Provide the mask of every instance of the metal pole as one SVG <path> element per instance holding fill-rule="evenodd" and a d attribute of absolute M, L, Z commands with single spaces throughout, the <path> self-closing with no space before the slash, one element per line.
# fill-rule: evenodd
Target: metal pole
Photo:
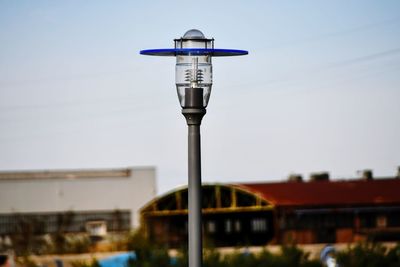
<path fill-rule="evenodd" d="M 189 267 L 202 267 L 202 235 L 201 208 L 202 201 L 201 190 L 201 156 L 200 133 L 200 127 L 202 118 L 206 112 L 205 108 L 184 108 L 182 112 L 186 119 L 188 126 L 188 200 L 189 216 L 188 232 L 189 236 L 188 245 Z"/>
<path fill-rule="evenodd" d="M 202 200 L 201 191 L 201 162 L 200 139 L 200 125 L 188 125 L 188 162 L 189 184 L 188 186 L 189 208 L 189 267 L 202 267 L 202 233 L 201 210 L 201 204 Z"/>

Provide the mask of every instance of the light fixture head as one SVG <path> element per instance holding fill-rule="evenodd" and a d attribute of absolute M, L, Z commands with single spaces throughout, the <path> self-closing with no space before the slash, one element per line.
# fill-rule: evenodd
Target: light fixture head
<path fill-rule="evenodd" d="M 212 67 L 211 58 L 215 56 L 228 56 L 245 55 L 249 53 L 243 50 L 225 49 L 214 49 L 214 39 L 207 39 L 202 32 L 196 29 L 191 29 L 184 34 L 184 36 L 178 39 L 174 39 L 175 49 L 153 49 L 140 51 L 140 54 L 146 55 L 163 56 L 176 56 L 176 86 L 180 104 L 184 108 L 204 108 L 208 105 L 212 84 Z"/>
<path fill-rule="evenodd" d="M 212 69 L 211 56 L 208 54 L 198 55 L 190 53 L 186 55 L 176 55 L 176 85 L 179 101 L 182 107 L 200 108 L 205 107 L 208 105 L 212 84 Z M 174 40 L 175 44 L 175 49 L 206 49 L 213 48 L 214 40 L 205 38 L 204 34 L 200 31 L 196 29 L 191 29 L 185 33 L 183 37 Z"/>

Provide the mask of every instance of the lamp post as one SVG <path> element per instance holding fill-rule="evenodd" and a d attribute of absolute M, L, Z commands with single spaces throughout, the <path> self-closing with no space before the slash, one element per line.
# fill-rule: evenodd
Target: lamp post
<path fill-rule="evenodd" d="M 214 49 L 214 39 L 207 39 L 200 30 L 193 29 L 186 32 L 183 37 L 174 40 L 175 48 L 171 49 L 152 49 L 139 51 L 142 55 L 165 56 L 172 56 L 176 57 L 176 86 L 180 104 L 182 108 L 182 113 L 186 119 L 188 127 L 188 187 L 189 231 L 189 267 L 202 267 L 202 239 L 201 206 L 202 202 L 201 191 L 201 160 L 200 137 L 200 127 L 202 118 L 206 113 L 206 109 L 210 96 L 212 84 L 212 70 L 211 57 L 247 55 L 249 53 L 243 50 L 225 49 Z"/>

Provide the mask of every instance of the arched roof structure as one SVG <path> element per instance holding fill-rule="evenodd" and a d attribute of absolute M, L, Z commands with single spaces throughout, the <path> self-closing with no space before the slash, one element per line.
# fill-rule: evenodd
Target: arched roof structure
<path fill-rule="evenodd" d="M 202 212 L 206 214 L 211 213 L 236 212 L 267 210 L 272 210 L 274 206 L 269 202 L 260 194 L 255 193 L 237 185 L 221 184 L 206 184 L 202 186 Z M 187 214 L 188 210 L 188 187 L 182 187 L 169 192 L 152 200 L 143 207 L 140 211 L 142 216 L 166 216 Z"/>

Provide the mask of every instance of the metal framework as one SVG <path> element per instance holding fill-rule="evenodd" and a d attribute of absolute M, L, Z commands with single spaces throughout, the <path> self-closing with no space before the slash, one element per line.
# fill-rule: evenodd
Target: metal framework
<path fill-rule="evenodd" d="M 206 214 L 213 213 L 236 212 L 270 210 L 274 210 L 274 205 L 267 201 L 261 196 L 233 185 L 203 185 L 202 188 L 203 195 L 202 208 L 202 213 Z M 188 215 L 187 193 L 188 191 L 187 186 L 154 199 L 141 209 L 140 213 L 142 217 L 151 216 Z M 226 196 L 228 191 L 229 197 Z"/>

